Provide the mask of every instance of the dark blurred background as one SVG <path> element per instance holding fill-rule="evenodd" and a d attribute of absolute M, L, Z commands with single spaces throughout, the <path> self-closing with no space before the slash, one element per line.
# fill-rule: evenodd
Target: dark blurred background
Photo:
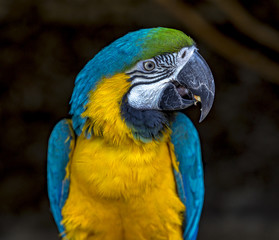
<path fill-rule="evenodd" d="M 199 240 L 208 239 L 231 239 L 246 240 L 279 239 L 279 114 L 279 55 L 279 2 L 275 0 L 144 0 L 71 0 L 0 0 L 0 74 L 1 78 L 0 99 L 1 132 L 0 173 L 0 239 L 6 240 L 19 239 L 58 239 L 56 227 L 50 213 L 46 190 L 46 157 L 48 137 L 55 123 L 68 114 L 70 98 L 74 84 L 75 77 L 84 65 L 102 48 L 114 40 L 130 31 L 142 28 L 162 26 L 180 29 L 194 38 L 203 56 L 211 67 L 216 83 L 216 99 L 212 110 L 204 123 L 198 124 L 199 110 L 190 108 L 187 112 L 199 130 L 202 143 L 206 192 L 204 209 L 200 225 Z"/>

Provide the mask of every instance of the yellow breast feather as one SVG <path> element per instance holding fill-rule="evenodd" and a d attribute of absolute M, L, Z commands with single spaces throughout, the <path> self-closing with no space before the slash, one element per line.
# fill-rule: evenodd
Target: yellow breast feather
<path fill-rule="evenodd" d="M 68 198 L 62 212 L 65 227 L 68 239 L 81 240 L 89 239 L 124 240 L 150 239 L 159 240 L 169 239 L 182 240 L 182 214 L 185 208 L 177 195 L 172 166 L 173 150 L 170 146 L 170 130 L 166 131 L 163 137 L 158 141 L 152 141 L 148 143 L 143 143 L 133 138 L 132 131 L 126 125 L 120 114 L 120 109 L 119 105 L 123 96 L 129 88 L 128 76 L 124 74 L 118 74 L 113 77 L 102 81 L 92 93 L 84 115 L 90 120 L 84 128 L 95 133 L 89 138 L 85 135 L 78 136 L 69 167 L 71 185 Z"/>

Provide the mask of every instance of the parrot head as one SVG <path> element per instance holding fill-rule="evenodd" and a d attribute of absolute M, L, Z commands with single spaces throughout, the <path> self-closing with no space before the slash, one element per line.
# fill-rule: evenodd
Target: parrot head
<path fill-rule="evenodd" d="M 102 124 L 108 123 L 110 118 L 113 125 L 119 124 L 113 112 L 117 113 L 125 124 L 131 129 L 133 136 L 144 141 L 160 138 L 165 128 L 169 127 L 176 111 L 186 109 L 200 101 L 201 107 L 200 123 L 207 116 L 213 104 L 215 89 L 213 77 L 209 67 L 198 51 L 193 40 L 182 32 L 177 30 L 166 28 L 151 28 L 129 33 L 118 39 L 102 50 L 90 61 L 77 76 L 71 102 L 71 112 L 75 131 L 79 134 L 83 131 L 88 121 L 93 125 L 98 125 L 98 118 L 107 119 Z"/>

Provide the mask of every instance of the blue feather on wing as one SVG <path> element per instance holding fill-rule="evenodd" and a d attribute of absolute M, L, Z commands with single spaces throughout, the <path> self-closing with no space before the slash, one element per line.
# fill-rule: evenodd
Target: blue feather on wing
<path fill-rule="evenodd" d="M 204 194 L 203 167 L 202 163 L 199 137 L 196 129 L 188 117 L 181 113 L 178 113 L 172 127 L 172 133 L 171 140 L 174 146 L 175 154 L 177 161 L 179 164 L 179 173 L 174 168 L 174 173 L 177 185 L 177 189 L 179 197 L 186 207 L 184 226 L 184 235 L 183 233 L 184 240 L 195 240 L 197 236 L 199 222 L 203 204 Z"/>
<path fill-rule="evenodd" d="M 66 168 L 68 164 L 71 151 L 74 145 L 75 137 L 72 126 L 71 121 L 66 119 L 63 119 L 55 126 L 53 130 L 49 139 L 48 151 L 47 168 L 47 172 L 48 192 L 50 203 L 51 210 L 52 212 L 59 231 L 62 236 L 65 237 L 65 230 L 61 222 L 62 220 L 62 216 L 61 212 L 64 205 L 67 199 L 69 191 L 69 180 L 66 176 Z"/>

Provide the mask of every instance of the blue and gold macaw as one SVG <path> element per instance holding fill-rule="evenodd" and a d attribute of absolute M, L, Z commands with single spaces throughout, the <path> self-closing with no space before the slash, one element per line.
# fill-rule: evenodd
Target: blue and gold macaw
<path fill-rule="evenodd" d="M 99 52 L 82 70 L 77 76 L 71 102 L 71 119 L 63 119 L 55 127 L 49 139 L 47 175 L 48 179 L 48 191 L 51 209 L 60 233 L 64 239 L 75 240 L 165 240 L 192 240 L 196 239 L 203 202 L 204 193 L 203 172 L 199 139 L 197 131 L 189 119 L 178 111 L 201 102 L 201 121 L 206 117 L 213 103 L 215 88 L 212 74 L 208 66 L 199 53 L 192 39 L 180 31 L 166 28 L 151 28 L 128 33 Z"/>

